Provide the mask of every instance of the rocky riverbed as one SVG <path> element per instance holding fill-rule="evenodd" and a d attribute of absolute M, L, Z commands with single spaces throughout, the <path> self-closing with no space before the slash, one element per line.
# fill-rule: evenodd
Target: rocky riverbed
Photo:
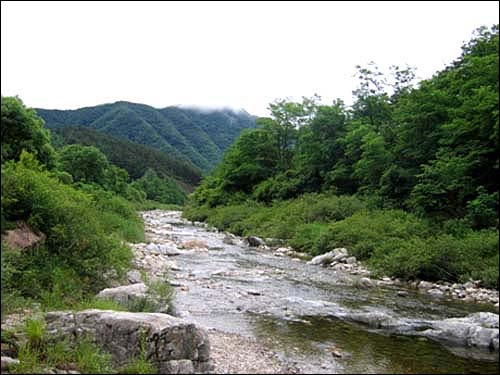
<path fill-rule="evenodd" d="M 134 253 L 134 269 L 127 274 L 127 284 L 104 290 L 98 295 L 126 303 L 141 300 L 148 292 L 149 282 L 167 280 L 175 290 L 172 306 L 167 306 L 160 300 L 156 301 L 155 313 L 116 313 L 111 311 L 89 310 L 76 313 L 58 312 L 46 314 L 46 319 L 52 330 L 91 334 L 96 340 L 113 352 L 114 359 L 121 363 L 137 350 L 138 331 L 145 333 L 148 344 L 146 350 L 158 368 L 171 373 L 199 372 L 222 373 L 498 373 L 499 328 L 498 321 L 498 292 L 481 288 L 477 280 L 463 284 L 431 283 L 424 281 L 406 283 L 387 277 L 377 279 L 343 247 L 314 258 L 279 245 L 279 240 L 251 237 L 245 239 L 207 227 L 204 223 L 190 223 L 181 218 L 181 212 L 156 210 L 141 213 L 145 223 L 147 242 L 131 245 Z M 1 324 L 3 328 L 17 325 L 26 314 L 11 316 Z M 2 356 L 2 370 L 12 365 Z M 68 373 L 55 368 L 55 373 Z"/>
<path fill-rule="evenodd" d="M 142 213 L 146 226 L 148 243 L 134 245 L 137 265 L 158 276 L 168 269 L 170 281 L 176 291 L 174 306 L 177 315 L 206 328 L 213 333 L 215 372 L 259 372 L 271 367 L 274 372 L 315 372 L 319 373 L 366 372 L 441 372 L 477 372 L 498 372 L 498 304 L 498 292 L 481 289 L 474 281 L 467 285 L 432 284 L 424 282 L 412 285 L 388 278 L 376 279 L 343 249 L 336 249 L 328 261 L 311 260 L 289 248 L 269 247 L 262 243 L 252 243 L 226 233 L 219 232 L 200 223 L 194 225 L 182 219 L 180 212 L 156 210 Z M 248 367 L 256 362 L 251 357 L 256 351 L 265 363 L 261 368 Z M 239 345 L 227 344 L 236 339 Z M 233 347 L 232 353 L 227 353 L 227 347 Z M 365 343 L 362 348 L 358 347 L 359 342 Z"/>

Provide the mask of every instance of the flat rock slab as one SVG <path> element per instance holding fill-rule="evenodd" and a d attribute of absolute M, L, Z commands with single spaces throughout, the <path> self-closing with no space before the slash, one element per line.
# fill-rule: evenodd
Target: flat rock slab
<path fill-rule="evenodd" d="M 119 365 L 123 365 L 140 355 L 141 341 L 144 341 L 145 357 L 154 363 L 160 373 L 175 372 L 206 372 L 210 370 L 210 346 L 207 332 L 194 324 L 166 314 L 156 313 L 134 313 L 92 309 L 78 312 L 50 312 L 46 314 L 45 319 L 47 323 L 48 332 L 52 335 L 60 335 L 73 339 L 88 335 L 95 342 L 112 355 L 114 362 Z"/>

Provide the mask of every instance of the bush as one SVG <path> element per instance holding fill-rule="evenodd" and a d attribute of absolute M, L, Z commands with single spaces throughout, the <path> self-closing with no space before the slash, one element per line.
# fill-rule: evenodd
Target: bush
<path fill-rule="evenodd" d="M 20 347 L 19 352 L 19 356 L 20 364 L 13 369 L 13 373 L 27 374 L 28 373 L 44 373 L 48 370 L 55 367 L 63 368 L 68 366 L 75 367 L 79 371 L 83 373 L 92 374 L 113 373 L 113 371 L 110 354 L 104 352 L 88 338 L 81 338 L 73 345 L 69 344 L 67 340 L 55 341 L 53 340 L 44 342 L 38 349 L 34 349 L 29 343 Z"/>
<path fill-rule="evenodd" d="M 327 194 L 307 194 L 292 200 L 275 202 L 271 207 L 248 201 L 242 204 L 211 208 L 190 205 L 183 214 L 190 219 L 200 221 L 206 220 L 212 225 L 239 235 L 253 235 L 283 239 L 294 248 L 316 255 L 330 251 L 338 247 L 346 247 L 351 255 L 365 261 L 376 273 L 398 277 L 404 279 L 422 279 L 434 281 L 442 280 L 463 282 L 470 278 L 481 279 L 485 287 L 498 288 L 498 231 L 493 229 L 478 231 L 472 230 L 467 219 L 455 219 L 444 222 L 433 219 L 422 219 L 413 214 L 400 210 L 369 210 L 364 208 L 366 202 L 351 196 L 335 196 Z"/>
<path fill-rule="evenodd" d="M 474 229 L 481 229 L 491 227 L 498 227 L 498 192 L 489 195 L 484 188 L 480 187 L 478 190 L 478 194 L 476 198 L 467 203 L 467 209 L 466 218 Z"/>
<path fill-rule="evenodd" d="M 304 224 L 299 226 L 290 241 L 290 245 L 294 248 L 306 252 L 311 253 L 315 246 L 317 239 L 321 237 L 325 232 L 328 228 L 328 225 L 323 223 L 312 223 L 310 224 Z"/>
<path fill-rule="evenodd" d="M 115 233 L 121 238 L 129 242 L 142 242 L 145 240 L 144 235 L 144 225 L 142 220 L 135 210 L 134 205 L 122 197 L 95 185 L 80 185 L 80 190 L 85 192 L 92 196 L 94 207 L 101 212 L 100 220 L 105 231 L 110 234 Z"/>
<path fill-rule="evenodd" d="M 350 253 L 360 259 L 368 259 L 372 254 L 375 248 L 388 241 L 402 239 L 409 239 L 416 236 L 421 236 L 425 237 L 429 232 L 428 224 L 423 220 L 418 218 L 414 215 L 400 210 L 368 211 L 363 210 L 356 213 L 347 219 L 331 224 L 328 230 L 322 236 L 318 238 L 315 249 L 315 253 L 321 254 L 338 247 L 347 247 Z"/>
<path fill-rule="evenodd" d="M 9 162 L 2 165 L 2 209 L 6 220 L 13 221 L 20 219 L 25 220 L 35 229 L 45 233 L 47 237 L 45 244 L 31 251 L 25 251 L 19 256 L 8 255 L 6 267 L 17 276 L 11 278 L 7 286 L 2 285 L 2 293 L 7 289 L 20 291 L 23 296 L 39 299 L 50 305 L 61 306 L 61 299 L 71 303 L 87 294 L 95 293 L 107 285 L 105 274 L 113 268 L 120 277 L 128 269 L 132 255 L 131 250 L 123 243 L 123 239 L 142 239 L 142 226 L 138 226 L 140 220 L 131 207 L 127 206 L 121 198 L 106 195 L 101 199 L 62 183 L 57 179 L 32 163 L 29 155 L 25 154 L 18 163 Z M 127 226 L 131 226 L 133 230 L 128 231 Z"/>
<path fill-rule="evenodd" d="M 421 279 L 435 281 L 466 282 L 470 278 L 482 280 L 482 285 L 489 288 L 498 288 L 498 234 L 494 231 L 487 231 L 475 232 L 471 231 L 464 237 L 455 237 L 448 234 L 443 234 L 426 238 L 420 238 L 414 237 L 407 240 L 393 240 L 377 245 L 370 262 L 376 270 L 382 273 L 405 279 Z"/>

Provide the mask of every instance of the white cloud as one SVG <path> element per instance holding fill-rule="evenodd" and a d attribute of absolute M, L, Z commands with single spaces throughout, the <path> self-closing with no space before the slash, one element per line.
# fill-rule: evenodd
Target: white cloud
<path fill-rule="evenodd" d="M 350 102 L 355 83 L 355 65 L 375 61 L 383 68 L 393 64 L 417 66 L 419 77 L 427 78 L 459 56 L 462 43 L 470 38 L 474 29 L 482 25 L 498 23 L 498 2 L 233 2 L 80 2 L 1 2 L 1 69 L 2 95 L 19 95 L 28 106 L 50 108 L 75 108 L 122 100 L 138 102 L 160 107 L 176 104 L 244 108 L 253 114 L 265 115 L 268 103 L 279 97 L 300 98 L 318 93 L 327 103 L 338 97 Z"/>

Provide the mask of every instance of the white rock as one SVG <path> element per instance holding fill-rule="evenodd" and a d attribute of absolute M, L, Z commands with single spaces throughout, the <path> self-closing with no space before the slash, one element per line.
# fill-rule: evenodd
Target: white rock
<path fill-rule="evenodd" d="M 418 288 L 423 289 L 429 289 L 433 288 L 434 284 L 430 282 L 425 281 L 421 281 L 418 285 Z"/>
<path fill-rule="evenodd" d="M 154 243 L 149 243 L 146 247 L 147 250 L 151 252 L 155 252 L 158 251 L 158 246 Z"/>

